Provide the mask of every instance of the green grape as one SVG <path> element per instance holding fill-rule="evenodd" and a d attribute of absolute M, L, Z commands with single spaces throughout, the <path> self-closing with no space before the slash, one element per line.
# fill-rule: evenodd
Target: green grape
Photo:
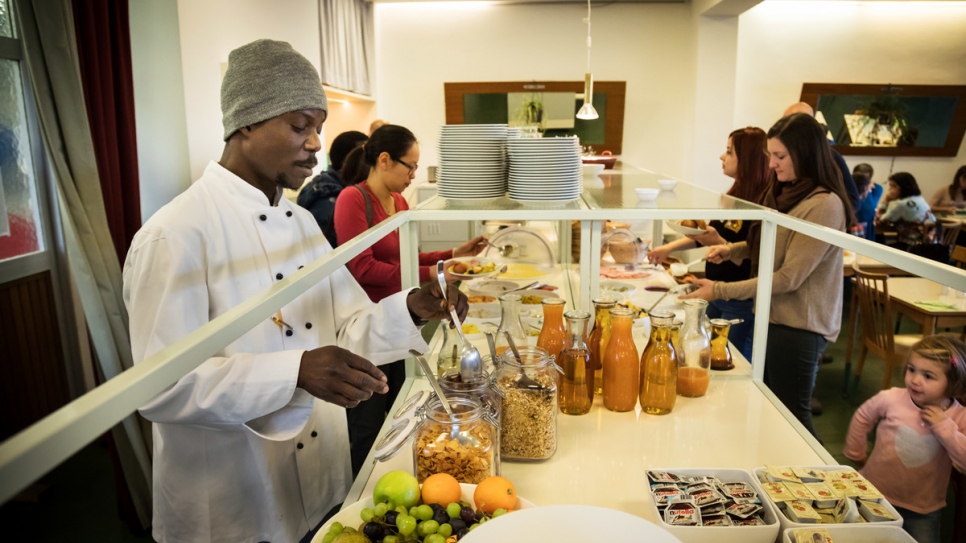
<path fill-rule="evenodd" d="M 329 533 L 337 534 L 342 533 L 343 527 L 343 525 L 339 522 L 335 522 L 330 526 Z"/>
<path fill-rule="evenodd" d="M 422 543 L 445 543 L 446 539 L 438 534 L 431 534 L 426 536 Z"/>
<path fill-rule="evenodd" d="M 426 520 L 418 524 L 417 528 L 417 532 L 420 536 L 424 537 L 431 534 L 435 534 L 439 527 L 439 523 L 434 520 Z"/>
<path fill-rule="evenodd" d="M 492 514 L 492 518 L 495 518 L 507 513 L 507 510 L 503 508 L 500 508 L 495 510 Z"/>
<path fill-rule="evenodd" d="M 374 513 L 373 509 L 368 508 L 364 508 L 360 513 L 360 517 L 362 521 L 367 523 L 371 521 L 374 517 Z"/>
<path fill-rule="evenodd" d="M 400 514 L 395 521 L 400 534 L 407 536 L 413 533 L 416 529 L 417 525 L 417 521 L 415 517 L 408 515 L 404 515 Z"/>
<path fill-rule="evenodd" d="M 445 523 L 440 525 L 437 531 L 437 534 L 441 535 L 444 539 L 449 537 L 452 533 L 452 527 L 449 523 Z"/>
<path fill-rule="evenodd" d="M 421 505 L 416 508 L 416 512 L 415 516 L 418 520 L 427 521 L 433 518 L 434 513 L 432 508 L 428 505 Z"/>
<path fill-rule="evenodd" d="M 324 535 L 323 539 L 323 543 L 331 543 L 337 535 L 338 534 L 332 533 L 331 532 Z"/>
<path fill-rule="evenodd" d="M 374 511 L 375 516 L 380 517 L 384 516 L 389 509 L 386 503 L 380 503 L 375 506 Z"/>
<path fill-rule="evenodd" d="M 461 504 L 457 503 L 450 503 L 446 508 L 447 513 L 450 518 L 456 518 L 460 517 Z"/>
<path fill-rule="evenodd" d="M 383 538 L 383 543 L 399 543 L 399 538 L 394 535 L 390 535 Z"/>

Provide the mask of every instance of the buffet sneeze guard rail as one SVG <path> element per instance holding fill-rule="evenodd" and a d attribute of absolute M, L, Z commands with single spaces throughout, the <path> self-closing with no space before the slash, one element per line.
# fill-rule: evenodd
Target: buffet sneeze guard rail
<path fill-rule="evenodd" d="M 962 291 L 966 291 L 966 272 L 750 204 L 731 209 L 610 209 L 596 208 L 581 201 L 557 208 L 527 208 L 515 205 L 474 209 L 449 209 L 436 197 L 409 211 L 398 213 L 273 286 L 79 398 L 25 430 L 0 444 L 0 503 L 4 503 L 197 366 L 393 230 L 400 230 L 403 287 L 418 285 L 418 221 L 509 219 L 562 221 L 561 232 L 569 232 L 571 219 L 581 220 L 580 290 L 572 295 L 581 308 L 588 308 L 599 284 L 599 259 L 590 256 L 600 254 L 600 227 L 604 220 L 654 220 L 654 239 L 660 239 L 662 219 L 740 219 L 762 221 L 762 248 L 774 247 L 777 226 L 785 227 Z M 764 367 L 764 346 L 766 341 L 769 303 L 757 303 L 753 362 L 753 381 L 816 451 L 828 456 L 821 446 L 762 383 Z M 768 300 L 772 282 L 773 250 L 761 250 L 758 300 Z M 412 363 L 407 364 L 407 381 L 412 381 Z"/>

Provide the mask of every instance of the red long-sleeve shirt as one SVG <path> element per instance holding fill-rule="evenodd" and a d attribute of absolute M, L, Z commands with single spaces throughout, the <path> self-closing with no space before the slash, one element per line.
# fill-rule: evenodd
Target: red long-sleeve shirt
<path fill-rule="evenodd" d="M 349 270 L 374 303 L 401 290 L 400 244 L 398 231 L 393 231 L 348 262 Z M 351 186 L 340 193 L 336 202 L 334 217 L 335 232 L 340 246 L 368 229 L 365 201 L 361 193 Z M 430 267 L 438 261 L 452 259 L 452 250 L 435 252 L 419 253 L 419 276 L 421 282 L 430 280 Z M 374 225 L 390 217 L 365 181 L 357 186 L 368 193 L 372 206 L 372 224 Z M 409 209 L 405 199 L 398 193 L 392 194 L 397 212 Z"/>

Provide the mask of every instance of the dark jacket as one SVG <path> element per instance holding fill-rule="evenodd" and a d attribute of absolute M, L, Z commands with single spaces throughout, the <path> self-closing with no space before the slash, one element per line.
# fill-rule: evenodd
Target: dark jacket
<path fill-rule="evenodd" d="M 330 168 L 316 177 L 302 189 L 297 198 L 298 204 L 312 213 L 326 238 L 333 247 L 337 247 L 337 240 L 333 220 L 336 199 L 344 187 L 341 181 L 341 174 L 336 170 Z"/>

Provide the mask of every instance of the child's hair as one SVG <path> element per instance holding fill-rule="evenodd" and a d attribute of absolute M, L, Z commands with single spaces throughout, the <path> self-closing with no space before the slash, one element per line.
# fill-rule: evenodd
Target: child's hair
<path fill-rule="evenodd" d="M 944 367 L 948 382 L 946 396 L 957 400 L 961 403 L 966 403 L 966 362 L 966 344 L 957 337 L 949 335 L 932 335 L 924 338 L 912 346 L 911 352 L 922 358 L 940 363 Z"/>

